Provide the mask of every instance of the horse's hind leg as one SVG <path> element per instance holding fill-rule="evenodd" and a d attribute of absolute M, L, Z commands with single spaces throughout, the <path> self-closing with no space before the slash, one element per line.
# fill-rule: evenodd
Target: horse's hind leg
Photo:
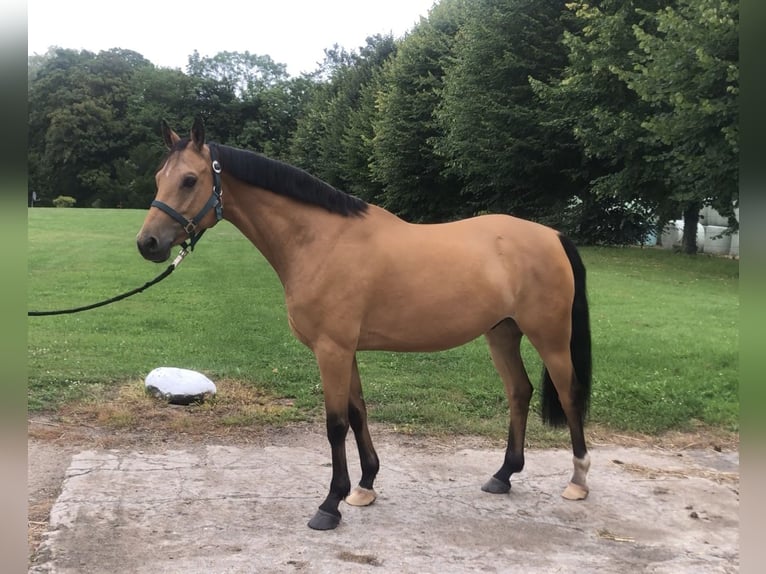
<path fill-rule="evenodd" d="M 357 363 L 355 358 L 353 363 L 352 370 L 349 406 L 349 418 L 351 427 L 354 433 L 358 449 L 362 473 L 361 479 L 358 486 L 354 488 L 346 498 L 347 503 L 354 506 L 367 506 L 376 500 L 376 494 L 373 488 L 373 484 L 379 469 L 379 459 L 374 449 L 367 422 L 366 406 L 364 401 Z"/>
<path fill-rule="evenodd" d="M 524 445 L 529 405 L 532 394 L 532 387 L 521 357 L 520 346 L 522 334 L 514 320 L 506 319 L 485 334 L 495 367 L 503 381 L 509 405 L 510 419 L 507 448 L 502 466 L 482 487 L 483 491 L 493 493 L 508 493 L 511 487 L 510 480 L 511 475 L 521 471 L 524 466 Z"/>
<path fill-rule="evenodd" d="M 587 484 L 587 475 L 590 465 L 590 459 L 587 449 L 584 433 L 584 408 L 577 399 L 577 380 L 574 372 L 569 345 L 561 343 L 556 350 L 549 347 L 538 348 L 550 378 L 554 386 L 569 429 L 572 444 L 574 469 L 572 477 L 562 496 L 570 500 L 581 500 L 586 498 L 589 492 Z M 543 385 L 547 384 L 544 375 Z"/>

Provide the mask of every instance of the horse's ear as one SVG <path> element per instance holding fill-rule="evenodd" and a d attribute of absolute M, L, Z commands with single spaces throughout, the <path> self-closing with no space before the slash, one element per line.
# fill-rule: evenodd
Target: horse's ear
<path fill-rule="evenodd" d="M 163 119 L 161 122 L 161 129 L 163 140 L 168 149 L 172 148 L 174 144 L 180 140 L 180 138 L 170 127 L 166 120 Z"/>
<path fill-rule="evenodd" d="M 201 117 L 197 116 L 194 121 L 194 123 L 191 132 L 191 139 L 198 151 L 201 151 L 205 143 L 205 130 L 204 123 Z"/>

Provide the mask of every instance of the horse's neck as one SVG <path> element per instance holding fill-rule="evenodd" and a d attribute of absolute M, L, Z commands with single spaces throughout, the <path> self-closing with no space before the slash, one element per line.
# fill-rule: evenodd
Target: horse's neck
<path fill-rule="evenodd" d="M 322 255 L 342 231 L 344 218 L 332 214 L 321 208 L 299 202 L 290 198 L 255 187 L 239 185 L 224 190 L 224 216 L 248 238 L 270 263 L 286 287 L 295 265 L 305 265 L 306 261 L 318 262 Z"/>

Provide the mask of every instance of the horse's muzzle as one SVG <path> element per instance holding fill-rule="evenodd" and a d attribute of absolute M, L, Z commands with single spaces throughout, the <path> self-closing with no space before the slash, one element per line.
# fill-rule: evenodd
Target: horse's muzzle
<path fill-rule="evenodd" d="M 153 262 L 160 263 L 169 259 L 171 246 L 170 242 L 160 240 L 155 236 L 148 234 L 139 234 L 137 238 L 137 246 L 139 251 L 144 258 Z"/>

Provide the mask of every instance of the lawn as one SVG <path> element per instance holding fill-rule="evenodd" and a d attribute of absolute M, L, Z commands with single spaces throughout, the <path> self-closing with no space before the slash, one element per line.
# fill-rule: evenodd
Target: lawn
<path fill-rule="evenodd" d="M 48 411 L 137 384 L 156 366 L 175 366 L 199 370 L 215 380 L 232 380 L 288 402 L 290 419 L 314 417 L 321 413 L 321 386 L 312 354 L 293 338 L 287 324 L 282 291 L 276 275 L 259 252 L 226 221 L 210 231 L 173 275 L 147 291 L 116 303 L 80 313 L 28 319 L 28 402 L 30 411 Z M 692 429 L 701 424 L 732 431 L 738 431 L 738 261 L 704 256 L 690 257 L 658 249 L 588 247 L 581 250 L 588 272 L 593 340 L 594 380 L 589 420 L 616 431 L 652 433 Z M 507 431 L 506 399 L 482 338 L 457 349 L 433 354 L 359 353 L 359 365 L 371 419 L 419 432 L 471 432 L 500 437 Z M 117 210 L 33 208 L 28 217 L 28 309 L 38 311 L 75 307 L 106 299 L 144 284 L 166 268 L 141 259 L 134 240 L 146 212 L 139 210 Z M 525 341 L 524 356 L 531 378 L 537 385 L 541 364 L 533 349 Z M 538 432 L 539 424 L 532 423 L 530 432 Z"/>

